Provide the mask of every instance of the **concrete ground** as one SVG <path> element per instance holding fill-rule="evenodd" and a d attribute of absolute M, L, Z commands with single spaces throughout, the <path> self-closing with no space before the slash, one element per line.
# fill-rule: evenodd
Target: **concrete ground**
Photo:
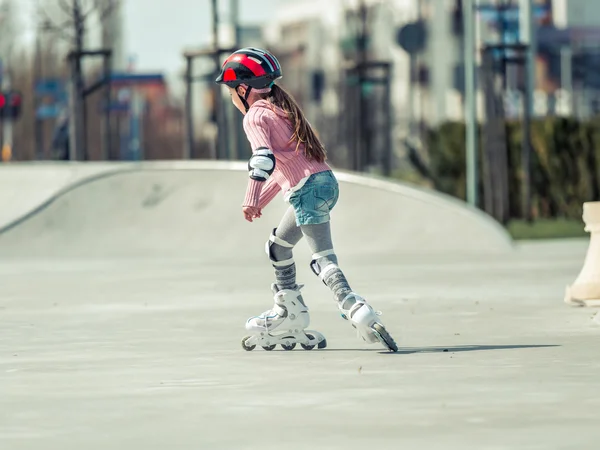
<path fill-rule="evenodd" d="M 214 230 L 198 229 L 197 233 L 213 244 L 213 252 L 177 255 L 101 253 L 98 247 L 88 256 L 71 248 L 64 256 L 51 251 L 40 223 L 60 228 L 59 215 L 41 212 L 39 222 L 32 221 L 30 239 L 46 250 L 35 253 L 27 244 L 26 232 L 27 222 L 2 236 L 7 252 L 0 251 L 0 450 L 211 449 L 392 449 L 489 450 L 512 449 L 597 449 L 600 438 L 599 326 L 592 318 L 596 311 L 566 307 L 562 301 L 565 287 L 577 277 L 587 249 L 586 239 L 523 244 L 508 252 L 465 254 L 441 251 L 431 255 L 378 249 L 376 255 L 340 249 L 341 264 L 354 289 L 370 299 L 402 349 L 394 355 L 356 339 L 353 329 L 340 318 L 328 290 L 308 271 L 306 249 L 298 249 L 298 279 L 306 284 L 303 294 L 312 311 L 311 327 L 327 335 L 327 350 L 245 351 L 240 346 L 246 318 L 271 307 L 271 269 L 262 251 L 263 241 L 251 240 L 245 252 L 233 253 L 225 242 L 233 237 L 231 228 L 224 237 Z M 82 245 L 91 224 L 70 228 L 74 241 Z M 20 255 L 10 236 L 17 236 L 24 250 Z M 99 230 L 101 242 L 114 230 Z M 65 203 L 56 207 L 70 220 Z"/>

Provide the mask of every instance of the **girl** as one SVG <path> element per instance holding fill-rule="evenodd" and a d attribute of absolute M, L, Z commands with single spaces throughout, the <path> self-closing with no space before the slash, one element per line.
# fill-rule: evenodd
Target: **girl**
<path fill-rule="evenodd" d="M 242 210 L 245 219 L 250 222 L 261 217 L 261 210 L 282 190 L 286 202 L 290 204 L 278 227 L 274 229 L 266 245 L 266 250 L 275 272 L 275 282 L 272 286 L 275 302 L 273 308 L 247 320 L 246 329 L 254 334 L 241 342 L 246 350 L 253 350 L 257 344 L 270 351 L 279 343 L 286 350 L 292 350 L 297 342 L 307 349 L 326 347 L 325 338 L 319 333 L 305 330 L 309 323 L 309 313 L 300 293 L 301 285 L 296 285 L 296 271 L 292 250 L 302 237 L 306 238 L 313 254 L 310 268 L 332 291 L 343 317 L 357 329 L 360 336 L 368 343 L 380 342 L 391 351 L 397 351 L 397 346 L 370 305 L 351 289 L 341 269 L 333 248 L 330 229 L 330 212 L 337 203 L 339 192 L 337 180 L 326 162 L 326 151 L 293 98 L 274 82 L 283 76 L 278 59 L 267 51 L 255 48 L 242 48 L 226 58 L 216 82 L 227 86 L 234 104 L 244 116 L 243 125 L 253 153 L 248 163 L 249 179 Z"/>

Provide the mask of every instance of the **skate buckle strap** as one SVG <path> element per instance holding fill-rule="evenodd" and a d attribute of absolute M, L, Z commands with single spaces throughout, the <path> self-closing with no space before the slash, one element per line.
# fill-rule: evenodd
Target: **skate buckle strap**
<path fill-rule="evenodd" d="M 287 310 L 278 304 L 276 303 L 273 307 L 271 311 L 272 313 L 276 313 L 278 316 L 283 317 L 284 317 L 287 311 Z"/>
<path fill-rule="evenodd" d="M 263 320 L 265 332 L 269 332 L 269 327 L 270 319 L 275 319 L 278 317 L 283 317 L 286 312 L 286 310 L 279 305 L 275 304 L 272 309 L 265 312 L 256 318 Z"/>
<path fill-rule="evenodd" d="M 363 300 L 363 303 L 369 307 L 373 312 L 375 315 L 380 316 L 382 315 L 382 312 L 374 309 L 370 304 Z"/>
<path fill-rule="evenodd" d="M 292 258 L 289 259 L 280 261 L 272 261 L 272 265 L 275 267 L 283 267 L 291 265 L 294 263 L 294 259 Z"/>
<path fill-rule="evenodd" d="M 333 249 L 328 249 L 330 250 L 327 250 L 315 253 L 312 255 L 312 259 L 315 260 L 328 256 L 336 254 L 335 253 Z"/>
<path fill-rule="evenodd" d="M 356 294 L 351 291 L 340 303 L 342 306 L 348 298 L 352 296 L 355 298 L 355 302 L 347 311 L 347 316 L 352 317 L 355 312 L 362 307 L 365 306 L 371 310 L 372 310 L 375 315 L 380 316 L 382 315 L 382 312 L 374 309 L 366 300 Z M 342 317 L 346 318 L 346 314 L 343 312 Z"/>
<path fill-rule="evenodd" d="M 382 313 L 381 311 L 373 310 L 374 314 L 381 317 Z M 347 320 L 348 318 L 346 314 L 345 313 L 341 313 L 342 317 Z"/>
<path fill-rule="evenodd" d="M 295 245 L 291 244 L 275 235 L 276 229 L 274 229 L 270 236 L 269 240 L 271 241 L 271 242 L 286 248 L 293 248 L 294 246 Z"/>
<path fill-rule="evenodd" d="M 248 172 L 250 178 L 254 177 L 265 180 L 268 179 L 269 175 L 267 172 L 261 169 L 257 168 L 254 168 Z"/>
<path fill-rule="evenodd" d="M 285 313 L 286 310 L 276 303 L 271 310 L 266 311 L 256 318 L 263 319 L 272 319 L 277 317 L 278 316 L 282 317 Z"/>

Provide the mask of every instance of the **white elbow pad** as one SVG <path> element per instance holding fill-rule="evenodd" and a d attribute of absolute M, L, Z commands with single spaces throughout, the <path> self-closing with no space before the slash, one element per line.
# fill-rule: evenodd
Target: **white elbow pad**
<path fill-rule="evenodd" d="M 248 163 L 249 177 L 254 180 L 259 181 L 266 181 L 273 172 L 276 164 L 276 160 L 272 151 L 265 147 L 261 147 L 253 154 Z"/>

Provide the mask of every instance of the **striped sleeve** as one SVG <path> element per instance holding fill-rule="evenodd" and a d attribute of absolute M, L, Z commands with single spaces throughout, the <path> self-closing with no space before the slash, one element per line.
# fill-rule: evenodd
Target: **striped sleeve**
<path fill-rule="evenodd" d="M 281 189 L 280 185 L 276 182 L 274 177 L 271 177 L 267 182 L 263 184 L 263 188 L 260 195 L 258 203 L 258 207 L 262 209 L 268 205 L 278 193 Z"/>
<path fill-rule="evenodd" d="M 266 182 L 260 182 L 255 180 L 249 179 L 245 197 L 242 206 L 250 206 L 264 208 L 277 194 L 281 189 L 278 183 L 276 182 L 274 177 L 270 177 Z"/>
<path fill-rule="evenodd" d="M 268 120 L 268 114 L 271 112 L 267 109 L 262 107 L 256 107 L 254 108 L 250 108 L 244 118 L 243 123 L 244 130 L 249 141 L 253 152 L 261 147 L 265 147 L 273 151 Z"/>
<path fill-rule="evenodd" d="M 267 148 L 276 154 L 276 150 L 273 145 L 271 133 L 274 131 L 277 132 L 277 125 L 272 116 L 274 113 L 268 108 L 258 104 L 250 108 L 244 117 L 243 124 L 245 132 L 254 154 L 258 148 Z M 279 185 L 275 180 L 275 176 L 271 175 L 266 181 L 249 180 L 244 200 L 243 206 L 251 206 L 263 208 L 274 198 L 281 189 Z"/>

